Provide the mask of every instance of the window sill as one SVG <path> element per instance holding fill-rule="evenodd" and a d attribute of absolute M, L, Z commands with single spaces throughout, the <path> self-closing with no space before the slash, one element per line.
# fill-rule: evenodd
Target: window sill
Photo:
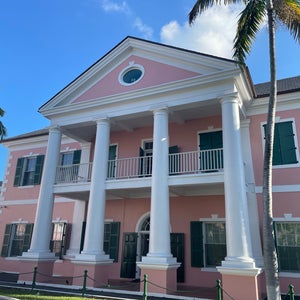
<path fill-rule="evenodd" d="M 288 277 L 293 278 L 300 278 L 300 271 L 296 272 L 298 271 L 293 272 L 281 271 L 283 272 L 279 272 L 279 277 L 284 278 Z"/>
<path fill-rule="evenodd" d="M 218 272 L 217 268 L 215 267 L 204 267 L 200 269 L 202 270 L 200 271 L 209 272 Z"/>

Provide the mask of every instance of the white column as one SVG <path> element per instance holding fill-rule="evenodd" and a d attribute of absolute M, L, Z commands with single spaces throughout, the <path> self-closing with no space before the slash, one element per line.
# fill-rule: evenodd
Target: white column
<path fill-rule="evenodd" d="M 54 253 L 51 253 L 49 247 L 52 229 L 52 219 L 54 199 L 53 190 L 53 186 L 55 182 L 56 171 L 59 159 L 61 140 L 61 131 L 59 127 L 50 127 L 47 149 L 45 159 L 38 202 L 33 231 L 30 249 L 22 255 L 25 259 L 26 257 L 35 258 L 54 258 Z"/>
<path fill-rule="evenodd" d="M 222 263 L 222 267 L 217 268 L 222 272 L 222 268 L 245 268 L 250 269 L 255 268 L 255 264 L 252 255 L 252 249 L 250 232 L 249 227 L 248 211 L 246 193 L 244 167 L 242 154 L 240 130 L 239 105 L 239 101 L 236 95 L 230 95 L 221 100 L 222 110 L 223 142 L 224 168 L 225 205 L 226 221 L 226 233 L 227 255 L 225 259 Z"/>
<path fill-rule="evenodd" d="M 72 226 L 70 242 L 69 248 L 67 251 L 67 256 L 73 256 L 78 255 L 80 251 L 81 233 L 82 228 L 82 224 L 84 220 L 86 203 L 85 201 L 78 200 L 74 200 L 74 208 Z M 90 160 L 90 155 L 91 143 L 85 143 L 81 145 L 81 155 L 80 164 L 78 175 L 81 179 L 87 178 L 87 169 L 88 171 L 87 165 Z"/>
<path fill-rule="evenodd" d="M 255 189 L 255 180 L 254 176 L 252 154 L 251 150 L 250 133 L 249 127 L 250 125 L 250 120 L 248 119 L 241 122 L 241 130 L 242 148 L 244 161 L 245 177 L 246 183 L 248 211 L 249 213 L 250 231 L 252 243 L 252 249 L 253 257 L 255 260 L 256 266 L 261 267 L 263 266 L 262 248 L 259 227 L 259 222 L 257 201 Z"/>
<path fill-rule="evenodd" d="M 92 173 L 90 194 L 89 199 L 87 220 L 84 243 L 84 248 L 80 255 L 76 256 L 76 260 L 93 261 L 93 262 L 100 261 L 110 261 L 109 256 L 105 254 L 103 248 L 104 236 L 105 204 L 106 198 L 105 185 L 107 173 L 107 168 L 109 145 L 110 125 L 109 120 L 105 118 L 97 121 L 97 126 L 94 156 Z"/>
<path fill-rule="evenodd" d="M 166 108 L 161 109 L 154 110 L 154 122 L 153 145 L 153 154 L 152 177 L 150 224 L 150 229 L 149 252 L 146 257 L 142 257 L 142 263 L 149 263 L 156 264 L 163 263 L 165 264 L 176 263 L 176 258 L 173 257 L 170 250 L 170 223 L 169 200 L 168 173 L 169 175 L 168 151 L 169 147 L 168 124 L 168 112 Z"/>

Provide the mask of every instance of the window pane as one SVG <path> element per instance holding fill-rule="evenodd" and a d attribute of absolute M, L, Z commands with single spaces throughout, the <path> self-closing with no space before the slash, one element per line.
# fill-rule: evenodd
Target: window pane
<path fill-rule="evenodd" d="M 300 223 L 287 222 L 285 223 L 276 223 L 276 230 L 277 248 L 279 260 L 279 271 L 300 271 Z"/>
<path fill-rule="evenodd" d="M 25 231 L 25 224 L 14 224 L 15 229 L 12 241 L 11 247 L 11 251 L 10 256 L 17 256 L 22 255 L 23 246 Z"/>
<path fill-rule="evenodd" d="M 55 241 L 59 241 L 62 240 L 64 227 L 64 223 L 55 223 L 54 226 L 53 235 L 52 239 Z"/>
<path fill-rule="evenodd" d="M 216 266 L 221 265 L 221 261 L 225 259 L 226 253 L 226 240 L 225 223 L 223 222 L 217 222 L 213 223 L 205 223 L 205 262 L 206 266 Z"/>
<path fill-rule="evenodd" d="M 72 165 L 73 163 L 73 152 L 69 152 L 71 153 L 66 153 L 62 154 L 62 160 L 61 165 Z"/>
<path fill-rule="evenodd" d="M 23 185 L 33 185 L 34 183 L 34 179 L 36 163 L 36 157 L 31 157 L 33 158 L 26 158 L 24 164 L 25 162 L 25 168 L 23 176 Z"/>

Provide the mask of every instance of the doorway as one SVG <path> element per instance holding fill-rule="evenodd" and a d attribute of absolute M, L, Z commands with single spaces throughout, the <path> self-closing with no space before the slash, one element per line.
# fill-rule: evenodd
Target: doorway
<path fill-rule="evenodd" d="M 131 278 L 140 279 L 140 270 L 135 263 L 142 261 L 142 257 L 147 255 L 149 251 L 150 225 L 150 214 L 146 214 L 140 220 L 137 227 L 137 232 L 125 233 L 123 235 L 123 249 L 122 254 L 121 273 L 121 277 L 126 278 Z M 170 233 L 170 242 L 171 252 L 173 256 L 177 258 L 177 262 L 181 263 L 181 266 L 177 270 L 177 282 L 184 282 L 184 233 Z"/>

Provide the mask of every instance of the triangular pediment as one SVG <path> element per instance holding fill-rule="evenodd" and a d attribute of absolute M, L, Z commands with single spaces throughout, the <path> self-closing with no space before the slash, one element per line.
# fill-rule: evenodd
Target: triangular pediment
<path fill-rule="evenodd" d="M 185 79 L 194 77 L 200 75 L 199 73 L 164 63 L 156 61 L 135 55 L 131 55 L 102 78 L 98 81 L 85 92 L 72 102 L 75 103 L 99 99 L 106 97 L 129 92 L 135 90 L 139 90 Z M 129 70 L 135 67 L 141 69 L 143 78 L 136 83 L 128 84 L 123 84 L 122 79 L 122 75 L 127 69 Z"/>
<path fill-rule="evenodd" d="M 153 89 L 167 90 L 172 88 L 171 85 L 175 83 L 187 82 L 195 78 L 221 73 L 227 70 L 232 70 L 236 67 L 233 61 L 178 48 L 151 42 L 131 37 L 127 37 L 119 44 L 78 77 L 39 109 L 42 114 L 46 116 L 53 115 L 54 110 L 60 109 L 61 114 L 64 107 L 68 110 L 72 107 L 78 107 L 79 104 L 81 110 L 84 104 L 108 102 L 110 97 L 139 93 Z M 123 76 L 127 70 L 137 69 L 141 76 L 136 82 L 123 82 Z"/>

